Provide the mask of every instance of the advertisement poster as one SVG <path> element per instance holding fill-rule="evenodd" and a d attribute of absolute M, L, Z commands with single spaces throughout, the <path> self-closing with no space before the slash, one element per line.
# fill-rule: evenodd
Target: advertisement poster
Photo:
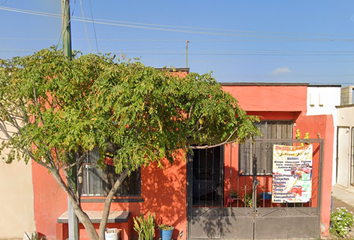
<path fill-rule="evenodd" d="M 312 145 L 300 146 L 295 146 L 273 145 L 273 177 L 272 200 L 273 203 L 306 203 L 311 199 L 312 185 L 312 155 L 313 149 Z"/>

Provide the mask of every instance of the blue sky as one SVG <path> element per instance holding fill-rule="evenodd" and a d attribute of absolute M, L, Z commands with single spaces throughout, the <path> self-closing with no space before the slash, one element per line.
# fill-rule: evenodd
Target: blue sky
<path fill-rule="evenodd" d="M 188 65 L 192 72 L 204 73 L 213 71 L 213 76 L 220 82 L 287 82 L 298 83 L 354 85 L 354 0 L 301 0 L 293 1 L 267 0 L 247 0 L 242 1 L 232 0 L 217 1 L 205 0 L 174 1 L 162 0 L 104 0 L 71 0 L 72 24 L 72 48 L 87 53 L 114 53 L 120 56 L 124 53 L 127 58 L 140 58 L 144 64 L 155 67 L 186 67 L 186 40 L 190 41 L 188 49 Z M 20 55 L 27 55 L 44 48 L 56 45 L 61 46 L 61 7 L 60 0 L 0 0 L 0 58 L 9 58 Z"/>

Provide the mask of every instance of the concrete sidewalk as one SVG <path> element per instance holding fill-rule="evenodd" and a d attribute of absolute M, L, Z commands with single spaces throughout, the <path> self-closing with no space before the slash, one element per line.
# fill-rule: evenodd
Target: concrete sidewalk
<path fill-rule="evenodd" d="M 340 186 L 341 185 L 334 185 L 336 186 L 332 186 L 332 196 L 353 207 L 354 207 L 354 191 L 351 190 Z"/>

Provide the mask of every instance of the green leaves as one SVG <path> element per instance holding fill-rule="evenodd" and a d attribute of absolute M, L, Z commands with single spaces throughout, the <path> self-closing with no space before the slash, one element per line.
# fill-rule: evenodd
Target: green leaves
<path fill-rule="evenodd" d="M 148 214 L 146 218 L 141 214 L 138 216 L 133 218 L 134 225 L 133 227 L 134 229 L 138 234 L 140 240 L 153 240 L 154 235 L 155 231 L 155 216 L 154 212 L 152 215 L 149 211 Z"/>
<path fill-rule="evenodd" d="M 337 208 L 335 212 L 332 212 L 330 218 L 332 225 L 330 231 L 333 235 L 340 238 L 344 238 L 348 235 L 350 230 L 353 226 L 354 222 L 354 217 L 353 212 L 350 212 L 344 207 L 340 208 Z"/>
<path fill-rule="evenodd" d="M 109 56 L 91 54 L 87 55 L 74 54 L 73 60 L 69 61 L 63 57 L 62 52 L 54 49 L 46 49 L 29 56 L 0 61 L 0 123 L 10 125 L 15 128 L 16 132 L 5 145 L 17 152 L 25 154 L 24 149 L 31 150 L 31 156 L 37 161 L 46 164 L 68 164 L 67 152 L 79 150 L 83 152 L 89 151 L 98 146 L 101 153 L 109 152 L 113 155 L 117 173 L 127 169 L 133 170 L 142 165 L 148 165 L 152 162 L 159 162 L 165 156 L 173 163 L 173 155 L 180 149 L 188 150 L 189 144 L 198 145 L 206 144 L 211 145 L 234 140 L 243 141 L 259 133 L 253 122 L 258 119 L 249 116 L 239 107 L 237 101 L 229 94 L 222 91 L 221 87 L 210 74 L 201 75 L 192 72 L 182 79 L 174 72 L 147 67 L 139 62 L 119 62 Z M 103 158 L 100 163 L 104 164 Z"/>

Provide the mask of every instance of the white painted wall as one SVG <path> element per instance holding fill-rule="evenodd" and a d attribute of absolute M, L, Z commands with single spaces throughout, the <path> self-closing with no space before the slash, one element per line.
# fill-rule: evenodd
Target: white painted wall
<path fill-rule="evenodd" d="M 336 182 L 336 162 L 337 150 L 336 146 L 337 140 L 337 111 L 336 106 L 340 106 L 341 96 L 341 88 L 336 86 L 308 86 L 307 91 L 307 115 L 327 115 L 329 114 L 333 116 L 334 130 L 333 160 L 332 181 L 333 186 Z"/>

